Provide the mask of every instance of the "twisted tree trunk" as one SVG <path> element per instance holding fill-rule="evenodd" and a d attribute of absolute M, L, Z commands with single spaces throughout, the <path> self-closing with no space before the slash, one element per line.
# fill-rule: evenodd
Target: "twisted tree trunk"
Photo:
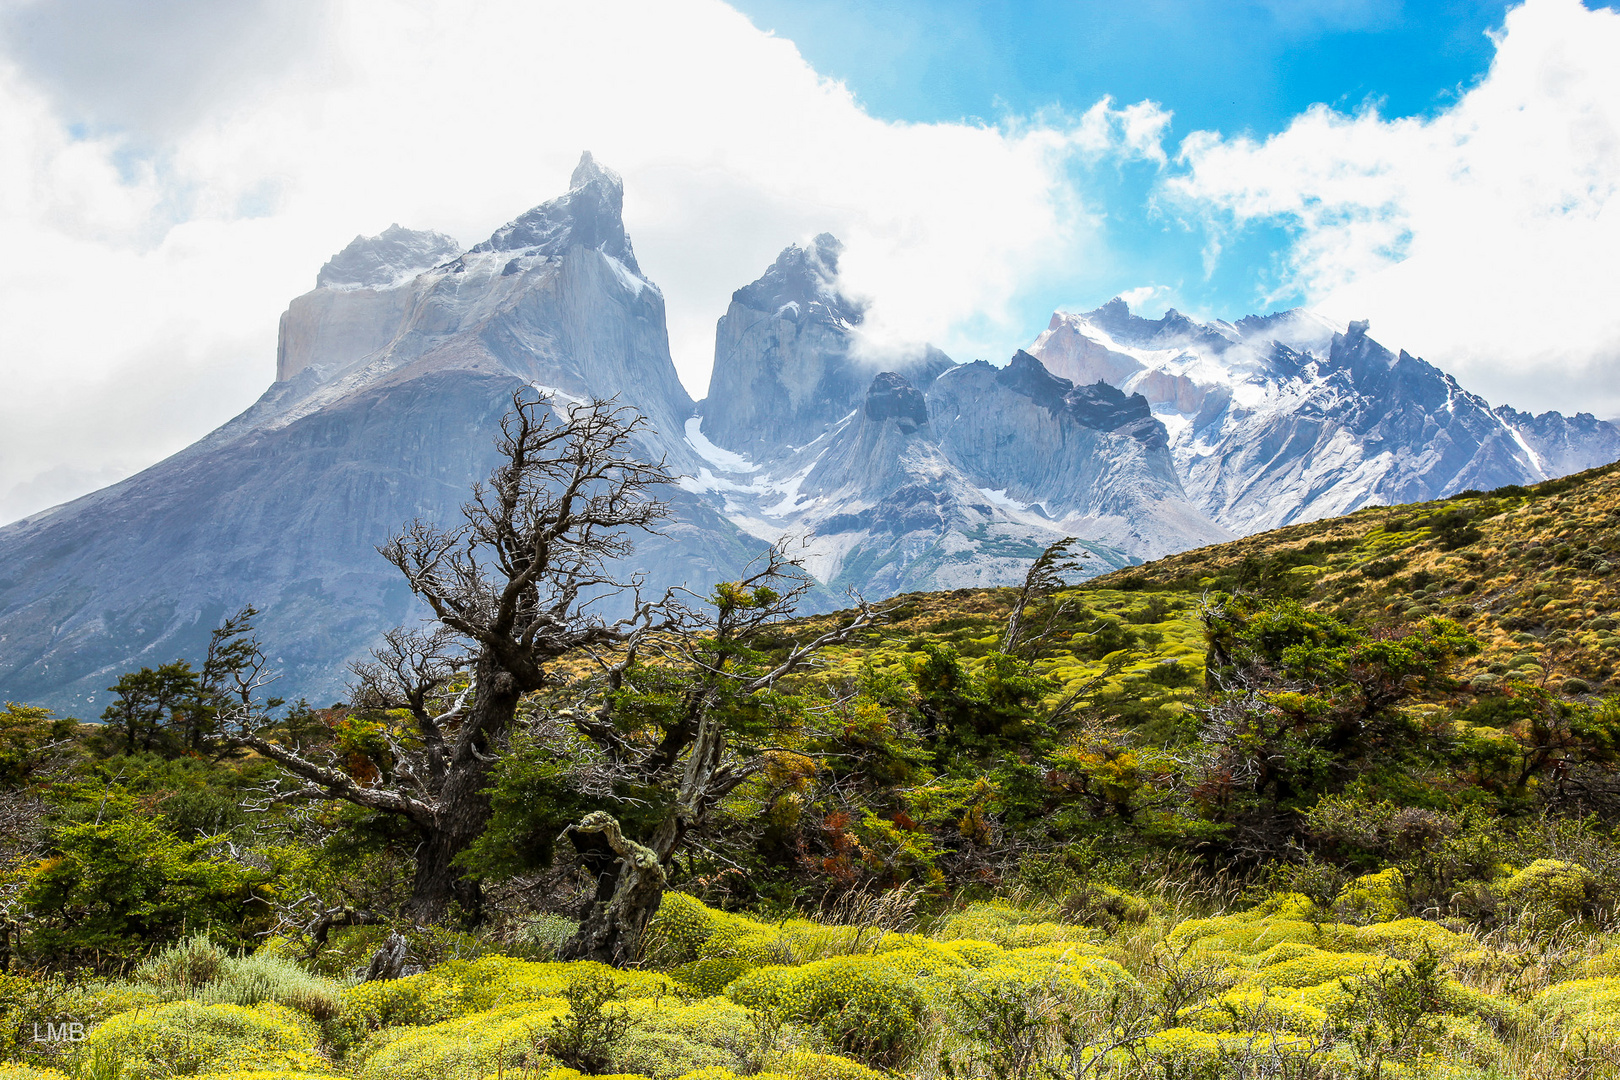
<path fill-rule="evenodd" d="M 588 861 L 601 865 L 612 860 L 607 871 L 599 876 L 597 896 L 587 906 L 578 931 L 559 951 L 560 960 L 592 960 L 620 968 L 640 960 L 645 929 L 660 907 L 667 880 L 660 858 L 652 849 L 624 837 L 616 818 L 597 810 L 566 831 Z"/>
<path fill-rule="evenodd" d="M 454 904 L 458 908 L 459 922 L 471 928 L 483 920 L 481 887 L 454 860 L 485 832 L 492 814 L 488 793 L 501 741 L 513 725 L 520 694 L 516 681 L 485 659 L 478 664 L 478 695 L 466 728 L 454 742 L 434 808 L 433 821 L 417 853 L 412 897 L 405 906 L 405 913 L 418 922 L 441 922 Z"/>

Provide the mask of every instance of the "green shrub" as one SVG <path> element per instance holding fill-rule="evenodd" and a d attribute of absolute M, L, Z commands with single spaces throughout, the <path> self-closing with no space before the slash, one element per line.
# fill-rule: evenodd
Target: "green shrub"
<path fill-rule="evenodd" d="M 29 914 L 23 952 L 52 961 L 115 970 L 144 957 L 155 948 L 179 937 L 185 927 L 210 927 L 236 945 L 248 945 L 254 925 L 244 921 L 244 913 L 263 910 L 263 905 L 248 902 L 260 896 L 261 876 L 219 856 L 206 841 L 183 841 L 125 807 L 101 821 L 68 824 L 59 828 L 52 842 L 58 853 L 29 870 L 18 903 Z"/>
<path fill-rule="evenodd" d="M 772 1008 L 785 1017 L 815 1026 L 837 1050 L 868 1064 L 893 1066 L 906 1058 L 915 1046 L 924 1009 L 922 1000 L 912 982 L 884 956 L 830 958 L 795 968 L 766 968 L 743 977 L 728 987 L 727 996 L 752 1008 Z"/>
<path fill-rule="evenodd" d="M 323 1063 L 314 1050 L 318 1033 L 309 1021 L 290 1010 L 268 1003 L 250 1007 L 180 1002 L 114 1016 L 91 1031 L 78 1054 L 79 1060 L 91 1059 L 99 1053 L 115 1055 L 122 1068 L 122 1080 L 150 1080 L 201 1073 L 253 1069 L 318 1071 Z"/>
<path fill-rule="evenodd" d="M 622 1040 L 629 1023 L 629 1012 L 618 1002 L 622 990 L 611 977 L 599 972 L 587 972 L 574 979 L 565 989 L 563 994 L 568 1007 L 565 1013 L 551 1019 L 549 1032 L 544 1041 L 545 1051 L 566 1066 L 591 1074 L 603 1073 L 613 1050 Z"/>
<path fill-rule="evenodd" d="M 1538 919 L 1564 920 L 1578 916 L 1594 892 L 1595 882 L 1586 868 L 1574 863 L 1552 859 L 1538 859 L 1511 876 L 1501 886 L 1501 893 L 1509 902 Z"/>

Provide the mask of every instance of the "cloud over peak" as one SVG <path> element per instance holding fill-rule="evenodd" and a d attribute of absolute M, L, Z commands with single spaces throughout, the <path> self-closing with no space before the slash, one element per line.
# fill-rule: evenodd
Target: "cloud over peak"
<path fill-rule="evenodd" d="M 1372 107 L 1351 115 L 1319 105 L 1298 116 L 1286 130 L 1263 140 L 1196 131 L 1180 145 L 1177 174 L 1165 183 L 1167 194 L 1219 231 L 1257 224 L 1281 225 L 1292 234 L 1285 262 L 1286 286 L 1303 291 L 1309 302 L 1340 318 L 1371 316 L 1384 339 L 1425 355 L 1492 399 L 1537 408 L 1593 407 L 1610 415 L 1620 411 L 1612 370 L 1620 354 L 1620 310 L 1611 302 L 1620 274 L 1620 202 L 1620 12 L 1587 9 L 1577 0 L 1529 0 L 1506 16 L 1490 71 L 1452 105 L 1426 117 L 1384 118 Z"/>

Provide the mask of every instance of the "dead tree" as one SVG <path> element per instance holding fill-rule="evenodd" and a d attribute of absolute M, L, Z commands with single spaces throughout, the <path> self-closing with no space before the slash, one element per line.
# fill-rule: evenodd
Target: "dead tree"
<path fill-rule="evenodd" d="M 380 732 L 389 749 L 376 775 L 354 776 L 333 749 L 312 750 L 245 724 L 234 741 L 280 763 L 298 782 L 275 797 L 341 800 L 408 819 L 421 835 L 409 915 L 422 921 L 441 919 L 454 901 L 468 922 L 480 919 L 481 892 L 453 861 L 485 830 L 491 813 L 486 790 L 512 727 L 521 695 L 546 686 L 555 660 L 582 648 L 611 649 L 651 620 L 654 605 L 641 600 L 639 581 L 618 577 L 613 566 L 631 553 L 633 531 L 651 531 L 668 513 L 653 491 L 671 479 L 664 466 L 641 461 L 635 443 L 645 421 L 631 410 L 599 400 L 559 409 L 548 396 L 515 392 L 497 444 L 502 462 L 463 507 L 464 522 L 449 530 L 418 520 L 380 549 L 431 609 L 439 625 L 433 632 L 392 634 L 374 662 L 356 667 L 358 703 L 408 714 L 406 729 Z M 616 621 L 598 613 L 604 602 L 629 596 L 629 611 Z"/>
<path fill-rule="evenodd" d="M 783 625 L 815 582 L 776 545 L 740 581 L 720 583 L 702 604 L 690 593 L 665 598 L 657 618 L 637 629 L 611 660 L 601 659 L 601 674 L 587 698 L 569 714 L 578 732 L 595 743 L 626 788 L 663 793 L 660 811 L 639 839 L 624 837 L 619 821 L 601 810 L 565 832 L 598 882 L 595 897 L 585 905 L 578 934 L 558 952 L 561 959 L 592 959 L 620 966 L 640 959 L 642 933 L 661 902 L 670 860 L 705 823 L 719 802 L 766 766 L 779 749 L 771 744 L 784 731 L 770 719 L 770 695 L 785 678 L 808 667 L 826 647 L 846 641 L 885 614 L 857 597 L 855 608 L 828 627 L 783 644 Z"/>

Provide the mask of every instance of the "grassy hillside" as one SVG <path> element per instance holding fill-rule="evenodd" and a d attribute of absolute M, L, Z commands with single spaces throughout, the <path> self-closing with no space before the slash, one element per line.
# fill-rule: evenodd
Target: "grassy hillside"
<path fill-rule="evenodd" d="M 1290 597 L 1372 628 L 1396 626 L 1437 614 L 1455 619 L 1479 639 L 1485 648 L 1463 671 L 1483 687 L 1509 672 L 1519 672 L 1579 695 L 1606 688 L 1620 664 L 1620 574 L 1620 466 L 1613 465 L 1530 487 L 1464 493 L 1442 501 L 1361 510 L 1346 516 L 1282 529 L 1182 554 L 1098 578 L 1096 588 L 1168 592 L 1191 598 L 1213 589 L 1249 589 L 1269 596 Z"/>
<path fill-rule="evenodd" d="M 559 833 L 589 810 L 609 809 L 633 836 L 658 819 L 666 792 L 605 779 L 600 754 L 564 720 L 600 689 L 585 657 L 559 665 L 554 688 L 531 696 L 494 775 L 489 832 L 467 855 L 489 901 L 481 924 L 422 924 L 403 916 L 418 836 L 382 814 L 282 797 L 286 779 L 260 755 L 186 752 L 154 728 L 148 749 L 16 704 L 0 714 L 0 953 L 5 1077 L 153 1080 L 176 1076 L 426 1078 L 626 1076 L 655 1080 L 945 1078 L 1599 1078 L 1620 1076 L 1620 710 L 1613 557 L 1620 562 L 1620 469 L 1296 526 L 1033 595 L 1010 639 L 1017 589 L 968 590 L 897 597 L 886 619 L 729 717 L 731 738 L 762 764 L 693 830 L 638 962 L 625 970 L 553 960 L 597 880 L 577 867 Z M 361 704 L 285 711 L 276 736 L 323 752 L 359 784 L 387 776 L 408 733 L 394 712 Z M 613 692 L 626 745 L 654 745 L 681 685 L 655 662 Z M 772 625 L 736 661 L 769 665 L 835 622 L 826 616 Z M 364 982 L 371 956 L 398 932 L 415 975 Z M 84 1041 L 35 1037 L 80 1022 Z"/>

